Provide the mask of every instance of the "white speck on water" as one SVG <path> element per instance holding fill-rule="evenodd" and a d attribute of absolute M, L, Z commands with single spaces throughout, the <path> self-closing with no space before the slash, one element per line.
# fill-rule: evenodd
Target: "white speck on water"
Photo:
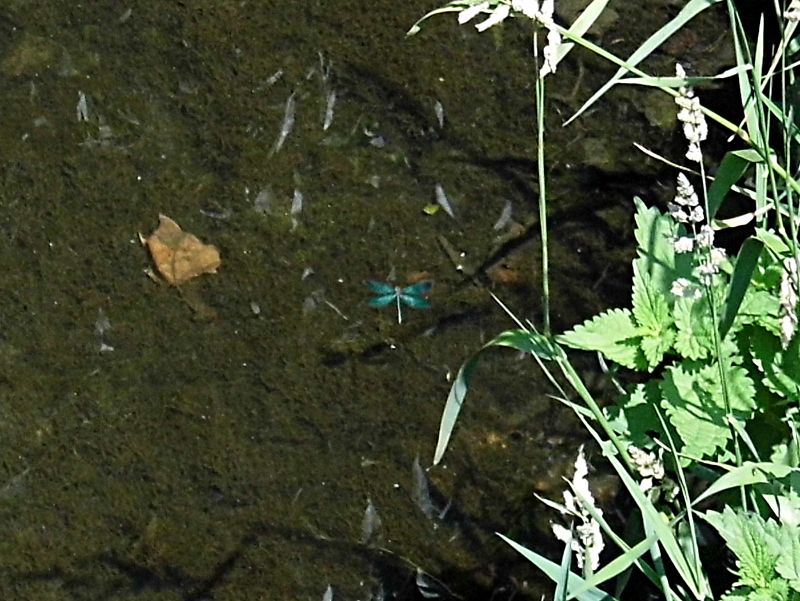
<path fill-rule="evenodd" d="M 76 108 L 76 115 L 79 122 L 89 120 L 89 111 L 87 99 L 85 95 L 82 91 L 78 91 L 79 99 Z"/>

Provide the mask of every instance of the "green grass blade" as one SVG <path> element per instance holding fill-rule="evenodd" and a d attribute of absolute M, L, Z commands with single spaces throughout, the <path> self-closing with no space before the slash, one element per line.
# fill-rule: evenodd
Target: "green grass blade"
<path fill-rule="evenodd" d="M 582 12 L 570 27 L 568 31 L 577 36 L 582 37 L 601 15 L 605 9 L 609 0 L 593 0 Z M 573 49 L 574 43 L 565 40 L 559 47 L 557 54 L 556 65 Z"/>
<path fill-rule="evenodd" d="M 715 175 L 714 180 L 708 190 L 709 220 L 713 218 L 732 186 L 738 182 L 752 163 L 761 162 L 761 157 L 756 151 L 749 150 L 728 152 L 723 158 Z"/>
<path fill-rule="evenodd" d="M 553 360 L 557 355 L 557 350 L 546 337 L 524 329 L 518 329 L 503 332 L 485 345 L 462 365 L 450 389 L 440 423 L 439 433 L 433 461 L 433 465 L 437 465 L 441 460 L 446 450 L 462 406 L 468 392 L 470 383 L 473 373 L 482 353 L 491 348 L 497 346 L 507 347 L 528 353 L 535 354 L 544 360 Z"/>
<path fill-rule="evenodd" d="M 647 39 L 625 62 L 630 66 L 636 66 L 675 33 L 684 27 L 684 25 L 702 11 L 723 0 L 690 0 L 678 14 L 678 15 Z M 565 125 L 574 120 L 605 94 L 628 71 L 624 68 L 620 68 L 612 77 L 581 106 L 575 114 L 566 121 Z"/>
<path fill-rule="evenodd" d="M 725 490 L 769 482 L 770 478 L 783 478 L 792 472 L 800 474 L 800 470 L 782 464 L 770 462 L 745 462 L 740 466 L 733 469 L 724 474 L 712 484 L 701 494 L 692 501 L 692 505 L 695 506 Z"/>
<path fill-rule="evenodd" d="M 760 240 L 750 237 L 742 245 L 730 281 L 719 324 L 719 338 L 724 339 L 732 324 L 738 312 L 764 245 Z"/>
<path fill-rule="evenodd" d="M 557 583 L 561 577 L 561 566 L 547 559 L 541 555 L 517 543 L 501 534 L 497 533 L 498 536 L 542 571 L 552 580 Z M 615 601 L 614 597 L 603 591 L 595 588 L 585 592 L 577 598 L 583 601 Z M 584 579 L 573 572 L 569 573 L 569 581 L 574 584 L 580 586 L 584 584 Z"/>
<path fill-rule="evenodd" d="M 687 559 L 670 526 L 664 519 L 652 503 L 642 492 L 639 486 L 609 448 L 609 443 L 603 442 L 604 454 L 611 463 L 631 496 L 639 508 L 647 528 L 651 528 L 676 570 L 695 598 L 700 599 L 705 597 L 705 584 L 701 574 L 696 574 L 687 561 Z"/>

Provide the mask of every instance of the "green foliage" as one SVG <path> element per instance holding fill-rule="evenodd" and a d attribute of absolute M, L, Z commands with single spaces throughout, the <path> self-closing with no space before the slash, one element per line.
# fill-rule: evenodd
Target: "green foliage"
<path fill-rule="evenodd" d="M 800 389 L 800 342 L 797 338 L 784 350 L 779 339 L 777 289 L 780 278 L 775 276 L 775 258 L 757 255 L 747 271 L 753 274 L 753 285 L 739 288 L 726 338 L 721 339 L 715 309 L 731 296 L 728 286 L 730 275 L 722 274 L 706 286 L 697 284 L 697 293 L 678 297 L 670 291 L 677 278 L 692 278 L 692 253 L 678 256 L 673 249 L 673 240 L 682 233 L 670 217 L 636 199 L 636 224 L 637 256 L 633 264 L 632 309 L 612 309 L 596 316 L 558 337 L 557 342 L 576 349 L 600 352 L 606 359 L 629 369 L 660 373 L 646 386 L 638 386 L 607 410 L 608 417 L 633 444 L 644 445 L 646 431 L 660 431 L 655 412 L 646 408 L 654 403 L 663 411 L 680 442 L 677 450 L 693 457 L 709 457 L 721 461 L 732 457 L 733 430 L 728 421 L 732 417 L 744 425 L 755 417 L 756 383 L 771 395 L 768 405 L 790 398 Z M 736 274 L 735 264 L 728 272 Z"/>
<path fill-rule="evenodd" d="M 735 558 L 737 582 L 731 592 L 722 599 L 741 599 L 756 600 L 761 599 L 795 601 L 800 600 L 800 529 L 797 525 L 784 522 L 778 523 L 771 519 L 764 519 L 758 514 L 741 510 L 734 511 L 731 507 L 726 507 L 722 512 L 710 511 L 703 516 L 720 534 Z"/>

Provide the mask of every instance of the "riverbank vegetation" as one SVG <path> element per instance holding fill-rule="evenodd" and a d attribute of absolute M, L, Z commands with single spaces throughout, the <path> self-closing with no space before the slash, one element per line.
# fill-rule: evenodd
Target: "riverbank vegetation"
<path fill-rule="evenodd" d="M 607 0 L 593 0 L 572 23 L 563 23 L 554 14 L 553 0 L 457 0 L 426 14 L 408 33 L 416 33 L 431 16 L 453 12 L 461 23 L 485 31 L 516 17 L 532 26 L 536 114 L 539 237 L 541 243 L 542 313 L 531 321 L 510 314 L 517 326 L 498 335 L 464 363 L 453 383 L 442 416 L 434 463 L 442 461 L 481 354 L 494 347 L 508 347 L 531 355 L 554 386 L 555 396 L 575 412 L 593 443 L 595 457 L 613 467 L 625 491 L 620 503 L 633 512 L 627 522 L 609 519 L 593 501 L 584 449 L 579 450 L 574 474 L 561 501 L 539 498 L 554 510 L 553 535 L 565 544 L 558 562 L 517 541 L 502 537 L 552 580 L 556 599 L 643 598 L 626 585 L 644 580 L 664 599 L 800 599 L 800 462 L 798 404 L 800 396 L 800 338 L 798 334 L 798 228 L 800 224 L 796 68 L 800 1 L 775 1 L 757 23 L 745 22 L 732 0 L 692 0 L 629 56 L 620 57 L 592 41 L 591 28 L 607 8 Z M 645 86 L 671 96 L 686 145 L 684 157 L 657 157 L 675 168 L 675 196 L 666 207 L 652 206 L 645 197 L 634 199 L 636 248 L 629 304 L 603 312 L 563 333 L 551 331 L 548 275 L 553 267 L 548 260 L 547 129 L 561 124 L 544 123 L 548 83 L 577 45 L 617 65 L 617 73 L 566 122 L 588 117 L 588 110 L 614 86 Z M 647 73 L 639 65 L 704 10 L 726 10 L 736 63 L 720 74 L 695 73 L 678 62 L 673 73 Z M 586 386 L 570 359 L 575 352 L 593 352 L 616 393 L 614 402 L 601 403 Z M 740 115 L 733 121 L 703 105 L 703 86 L 719 82 L 738 92 Z M 729 148 L 720 161 L 703 154 L 710 126 L 730 135 Z M 723 229 L 738 231 L 734 244 L 718 242 Z"/>

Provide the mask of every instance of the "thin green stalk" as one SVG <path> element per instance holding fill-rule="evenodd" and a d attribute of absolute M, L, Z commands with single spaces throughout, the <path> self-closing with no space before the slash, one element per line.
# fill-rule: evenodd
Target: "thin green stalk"
<path fill-rule="evenodd" d="M 545 83 L 543 77 L 536 77 L 536 84 L 537 126 L 538 130 L 537 147 L 538 188 L 539 192 L 538 202 L 541 243 L 542 300 L 543 320 L 543 330 L 546 335 L 550 336 L 549 276 L 548 232 L 547 223 L 546 198 L 546 181 L 544 147 Z"/>
<path fill-rule="evenodd" d="M 543 329 L 545 335 L 550 336 L 549 271 L 548 235 L 547 224 L 546 199 L 547 188 L 546 183 L 546 178 L 544 144 L 546 98 L 544 77 L 540 77 L 540 69 L 538 51 L 538 36 L 534 29 L 533 40 L 533 49 L 535 60 L 536 75 L 535 80 L 535 95 L 537 126 L 537 164 L 539 220 L 541 243 L 541 265 Z"/>

